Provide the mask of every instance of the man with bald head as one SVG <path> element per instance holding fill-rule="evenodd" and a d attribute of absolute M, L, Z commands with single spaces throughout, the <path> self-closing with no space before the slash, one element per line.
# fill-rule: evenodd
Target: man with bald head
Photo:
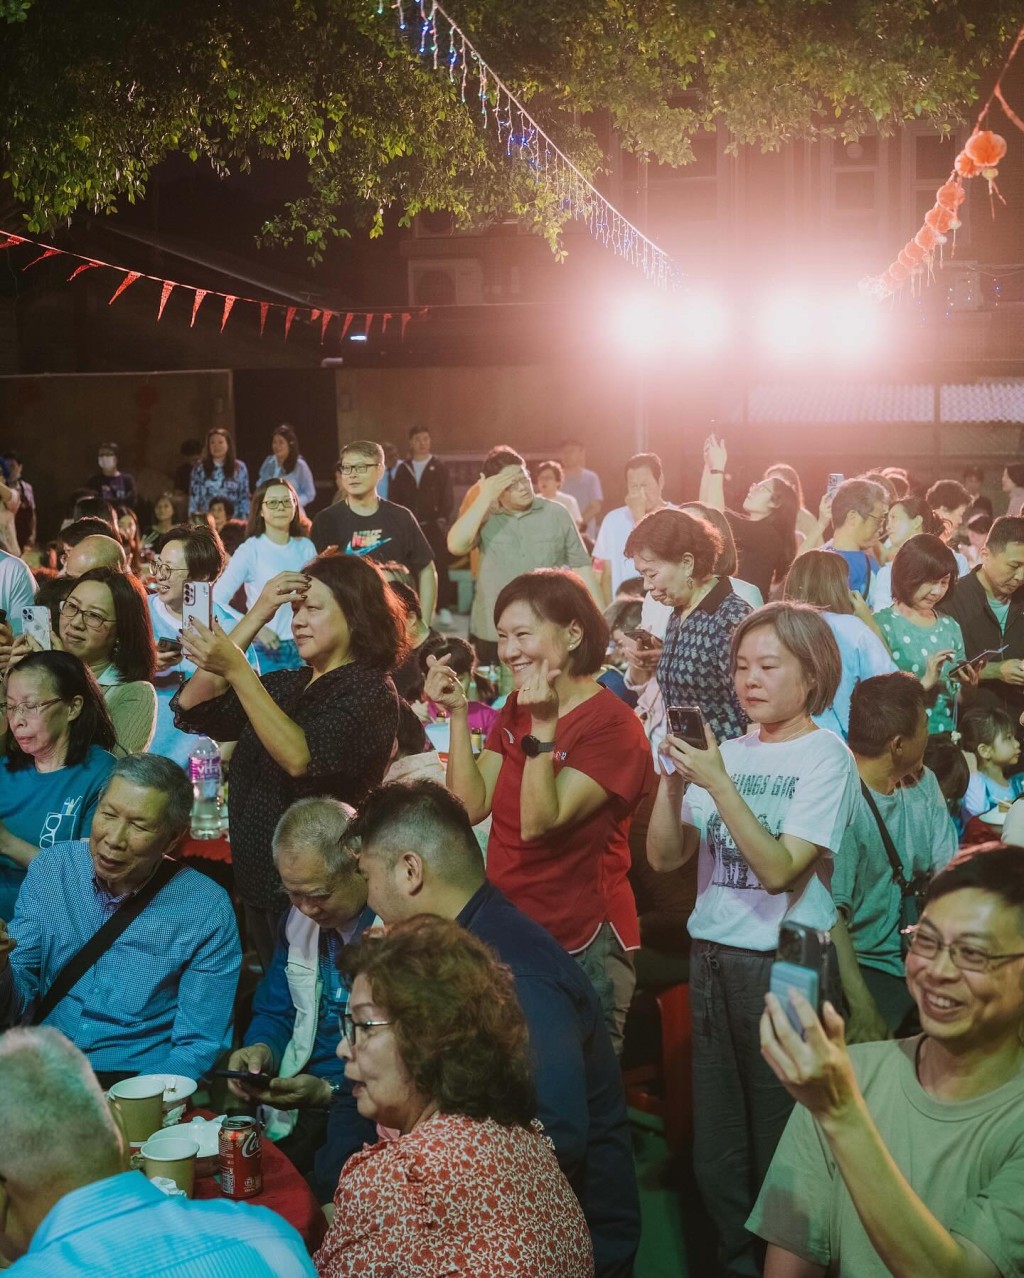
<path fill-rule="evenodd" d="M 62 571 L 63 575 L 72 578 L 78 578 L 86 572 L 99 567 L 108 567 L 120 572 L 128 572 L 128 561 L 124 550 L 120 543 L 112 537 L 103 535 L 90 535 L 68 551 Z"/>
<path fill-rule="evenodd" d="M 9 1271 L 15 1278 L 70 1278 L 86 1274 L 159 1274 L 176 1278 L 305 1278 L 315 1273 L 299 1234 L 275 1213 L 265 1208 L 224 1201 L 193 1202 L 167 1196 L 137 1171 L 127 1171 L 127 1149 L 108 1102 L 84 1056 L 60 1032 L 45 1028 L 12 1030 L 0 1038 L 0 1131 L 0 1261 L 15 1261 Z"/>

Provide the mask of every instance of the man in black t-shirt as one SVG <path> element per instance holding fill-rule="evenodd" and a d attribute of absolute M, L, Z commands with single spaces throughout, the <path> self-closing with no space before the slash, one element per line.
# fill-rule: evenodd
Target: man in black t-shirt
<path fill-rule="evenodd" d="M 408 509 L 377 497 L 376 487 L 384 471 L 383 449 L 373 441 L 356 441 L 345 446 L 336 469 L 340 476 L 344 499 L 316 514 L 310 535 L 319 554 L 329 546 L 336 546 L 345 553 L 362 555 L 380 562 L 394 561 L 405 565 L 415 581 L 424 620 L 429 625 L 433 617 L 437 593 L 437 576 L 433 552 L 416 519 Z"/>

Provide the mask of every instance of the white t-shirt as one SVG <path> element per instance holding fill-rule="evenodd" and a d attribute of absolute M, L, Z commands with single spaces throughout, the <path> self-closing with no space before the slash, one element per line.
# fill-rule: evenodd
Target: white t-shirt
<path fill-rule="evenodd" d="M 228 606 L 240 586 L 244 586 L 247 607 L 251 607 L 268 581 L 282 571 L 296 572 L 317 555 L 313 541 L 303 537 L 293 537 L 283 545 L 275 543 L 264 534 L 244 541 L 232 556 L 225 570 L 214 586 L 214 601 Z M 292 611 L 290 604 L 282 604 L 269 625 L 281 641 L 290 641 L 292 637 L 291 625 Z"/>
<path fill-rule="evenodd" d="M 425 458 L 421 459 L 410 459 L 409 463 L 412 468 L 417 486 L 419 486 L 424 472 L 433 455 L 429 455 Z"/>
<path fill-rule="evenodd" d="M 637 575 L 632 559 L 627 559 L 624 554 L 626 540 L 636 525 L 631 511 L 626 505 L 609 511 L 602 521 L 594 546 L 593 559 L 608 562 L 611 574 L 612 594 L 616 594 L 622 582 Z"/>
<path fill-rule="evenodd" d="M 700 830 L 697 900 L 688 924 L 691 937 L 763 952 L 776 950 L 781 922 L 789 920 L 826 931 L 832 928 L 838 915 L 828 889 L 832 856 L 838 851 L 860 789 L 853 755 L 837 735 L 820 729 L 788 742 L 763 744 L 756 729 L 746 736 L 722 743 L 720 748 L 726 768 L 742 797 L 765 829 L 775 838 L 787 833 L 827 849 L 801 891 L 769 894 L 738 850 L 709 793 L 697 785 L 688 787 L 682 807 L 683 820 Z"/>
<path fill-rule="evenodd" d="M 575 498 L 568 494 L 561 491 L 557 491 L 553 499 L 566 508 L 570 514 L 575 524 L 579 526 L 581 519 L 581 513 L 579 505 Z"/>

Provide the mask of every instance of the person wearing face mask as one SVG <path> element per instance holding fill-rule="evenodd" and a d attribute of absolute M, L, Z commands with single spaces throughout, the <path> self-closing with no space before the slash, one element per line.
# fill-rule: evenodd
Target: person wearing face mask
<path fill-rule="evenodd" d="M 617 593 L 623 581 L 634 575 L 632 563 L 625 553 L 625 546 L 630 533 L 645 516 L 668 505 L 663 498 L 664 477 L 660 458 L 655 453 L 640 453 L 628 460 L 625 469 L 626 487 L 625 504 L 608 512 L 601 523 L 594 546 L 594 568 L 599 573 L 605 605 L 609 604 Z"/>
<path fill-rule="evenodd" d="M 956 726 L 956 704 L 962 683 L 977 682 L 968 666 L 960 675 L 949 672 L 968 657 L 959 623 L 936 610 L 958 575 L 953 553 L 936 537 L 920 533 L 903 544 L 893 560 L 892 583 L 894 604 L 876 614 L 876 620 L 897 667 L 917 677 L 934 698 L 928 714 L 929 733 L 951 732 Z"/>
<path fill-rule="evenodd" d="M 214 599 L 226 607 L 240 587 L 244 587 L 247 608 L 253 604 L 268 581 L 281 572 L 296 572 L 317 554 L 314 545 L 306 534 L 309 524 L 302 512 L 297 493 L 290 483 L 282 479 L 270 479 L 260 484 L 254 496 L 245 539 L 232 556 L 215 586 Z M 282 604 L 271 622 L 258 633 L 254 642 L 262 674 L 279 669 L 296 669 L 302 664 L 291 633 L 291 609 Z"/>
<path fill-rule="evenodd" d="M 234 502 L 234 513 L 241 519 L 248 519 L 250 504 L 249 474 L 245 462 L 236 457 L 234 441 L 226 429 L 217 427 L 209 431 L 202 456 L 192 469 L 189 492 L 188 516 L 207 513 L 213 498 L 217 496 L 227 497 Z"/>
<path fill-rule="evenodd" d="M 793 1104 L 759 1055 L 758 1028 L 782 923 L 790 920 L 827 932 L 838 918 L 827 883 L 859 790 L 853 757 L 838 736 L 817 726 L 812 719 L 833 701 L 841 675 L 840 652 L 831 631 L 816 609 L 804 604 L 771 603 L 745 617 L 734 630 L 730 662 L 743 717 L 754 726 L 747 734 L 718 744 L 710 728 L 701 749 L 670 733 L 660 747 L 672 770 L 663 768 L 648 831 L 647 856 L 655 870 L 672 871 L 698 857 L 698 895 L 690 920 L 690 985 L 693 1008 L 694 1166 L 704 1202 L 718 1229 L 722 1267 L 731 1278 L 761 1273 L 756 1243 L 744 1225 Z"/>
<path fill-rule="evenodd" d="M 769 994 L 761 1025 L 761 1052 L 796 1104 L 748 1224 L 769 1245 L 765 1274 L 770 1278 L 974 1278 L 1020 1275 L 1024 1244 L 1024 876 L 1024 858 L 1019 847 L 998 847 L 961 855 L 930 881 L 920 922 L 910 930 L 905 979 L 919 1015 L 922 1034 L 895 1041 L 846 1046 L 842 1019 L 829 1002 L 821 1016 L 796 992 L 791 1004 L 804 1032 L 796 1033 L 780 1000 Z"/>
<path fill-rule="evenodd" d="M 134 509 L 137 502 L 137 492 L 134 476 L 119 470 L 119 445 L 115 442 L 107 442 L 100 445 L 97 459 L 99 470 L 88 480 L 87 487 L 104 499 L 114 505 L 122 504 Z"/>
<path fill-rule="evenodd" d="M 628 833 L 634 811 L 651 787 L 651 760 L 641 723 L 625 703 L 596 681 L 610 638 L 606 622 L 578 576 L 562 569 L 541 569 L 515 577 L 499 594 L 494 606 L 499 657 L 512 674 L 514 687 L 478 758 L 473 753 L 466 695 L 447 658 L 429 658 L 424 697 L 450 713 L 447 785 L 466 805 L 472 823 L 493 816 L 488 846 L 488 876 L 517 906 L 546 929 L 577 960 L 596 988 L 614 1044 L 621 1051 L 623 1028 L 635 981 L 631 951 L 640 947 L 636 908 L 628 878 L 630 859 Z"/>
<path fill-rule="evenodd" d="M 1024 709 L 1024 546 L 1024 518 L 1002 517 L 993 523 L 980 554 L 980 565 L 956 581 L 938 608 L 959 623 L 967 652 L 972 655 L 1005 647 L 1003 654 L 990 660 L 981 670 L 975 701 L 980 706 L 998 706 L 1017 724 Z M 1024 740 L 1024 734 L 1018 729 L 1018 736 Z"/>
<path fill-rule="evenodd" d="M 461 556 L 480 546 L 479 571 L 470 620 L 470 637 L 482 665 L 494 664 L 498 659 L 498 638 L 494 613 L 495 603 L 502 589 L 520 574 L 539 568 L 569 568 L 577 571 L 600 606 L 602 601 L 600 588 L 582 539 L 566 508 L 536 495 L 523 458 L 511 448 L 500 446 L 492 449 L 484 461 L 477 495 L 448 531 L 448 548 L 453 556 Z"/>

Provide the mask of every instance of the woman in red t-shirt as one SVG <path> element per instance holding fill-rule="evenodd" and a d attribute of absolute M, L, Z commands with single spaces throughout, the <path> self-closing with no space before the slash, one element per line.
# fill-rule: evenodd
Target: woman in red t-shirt
<path fill-rule="evenodd" d="M 515 686 L 478 759 L 473 755 L 465 694 L 446 660 L 431 659 L 424 694 L 451 714 L 447 785 L 465 803 L 474 824 L 491 814 L 487 876 L 522 910 L 544 926 L 578 961 L 596 986 L 617 1048 L 635 982 L 631 953 L 640 943 L 635 904 L 629 882 L 628 830 L 633 811 L 653 781 L 653 767 L 641 723 L 626 705 L 596 681 L 610 639 L 607 625 L 579 576 L 565 569 L 541 569 L 517 577 L 500 592 L 494 609 L 500 659 L 512 672 Z"/>

